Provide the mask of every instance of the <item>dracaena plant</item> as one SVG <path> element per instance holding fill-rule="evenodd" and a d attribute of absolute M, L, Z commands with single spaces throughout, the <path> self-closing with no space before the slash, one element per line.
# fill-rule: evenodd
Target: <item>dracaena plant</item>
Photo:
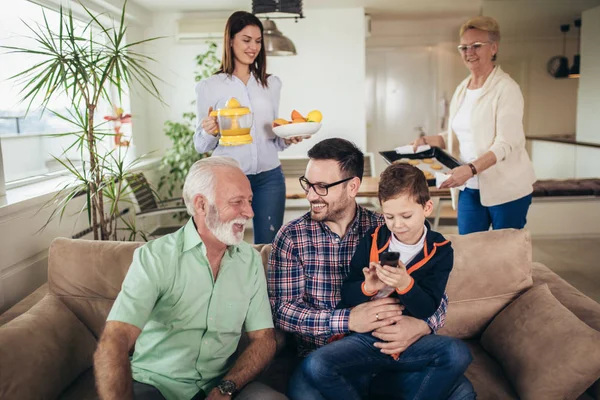
<path fill-rule="evenodd" d="M 105 18 L 82 5 L 89 22 L 83 24 L 74 17 L 71 8 L 59 8 L 59 30 L 52 29 L 44 13 L 44 23 L 29 26 L 31 45 L 27 47 L 1 46 L 9 52 L 36 56 L 36 61 L 31 67 L 10 78 L 22 82 L 21 99 L 28 104 L 28 112 L 34 101 L 41 101 L 41 110 L 50 112 L 71 123 L 74 128 L 72 132 L 60 134 L 72 138 L 63 154 L 52 156 L 73 175 L 75 181 L 65 185 L 51 201 L 54 208 L 46 225 L 55 218 L 62 218 L 68 206 L 75 197 L 85 193 L 87 200 L 82 212 L 87 212 L 90 227 L 96 240 L 117 240 L 118 222 L 122 221 L 126 227 L 134 223 L 130 220 L 125 220 L 120 205 L 128 200 L 131 189 L 126 181 L 139 158 L 130 163 L 125 162 L 126 149 L 119 148 L 111 150 L 103 148 L 102 140 L 115 134 L 101 125 L 105 123 L 98 107 L 101 102 L 113 103 L 112 92 L 120 101 L 122 95 L 128 91 L 131 85 L 136 85 L 160 101 L 160 94 L 155 84 L 157 77 L 146 67 L 146 63 L 154 60 L 138 51 L 140 45 L 160 38 L 152 38 L 130 43 L 126 42 L 125 1 L 119 18 L 107 23 Z M 53 111 L 51 107 L 53 98 L 67 95 L 72 106 L 66 114 Z M 81 161 L 71 159 L 66 152 L 78 149 Z"/>

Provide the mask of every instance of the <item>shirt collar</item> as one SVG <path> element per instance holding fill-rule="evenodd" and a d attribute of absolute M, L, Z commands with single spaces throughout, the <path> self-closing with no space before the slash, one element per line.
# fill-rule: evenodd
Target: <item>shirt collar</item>
<path fill-rule="evenodd" d="M 202 241 L 201 237 L 198 233 L 196 225 L 192 216 L 187 223 L 184 228 L 184 234 L 183 253 L 201 244 L 203 253 L 206 253 L 206 247 Z M 230 256 L 232 256 L 241 250 L 239 244 L 234 246 L 228 246 L 227 251 Z"/>
<path fill-rule="evenodd" d="M 203 243 L 198 232 L 193 218 L 190 218 L 184 228 L 184 234 L 183 253 Z"/>

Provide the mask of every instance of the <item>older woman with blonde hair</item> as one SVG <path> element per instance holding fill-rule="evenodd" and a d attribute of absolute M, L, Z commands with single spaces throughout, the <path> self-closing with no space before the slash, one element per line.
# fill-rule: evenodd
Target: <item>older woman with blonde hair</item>
<path fill-rule="evenodd" d="M 452 188 L 453 207 L 458 203 L 458 225 L 460 235 L 489 229 L 522 228 L 526 225 L 526 217 L 531 201 L 535 176 L 532 164 L 525 148 L 525 136 L 523 126 L 524 101 L 519 85 L 495 63 L 499 47 L 500 31 L 498 23 L 491 17 L 479 16 L 469 20 L 461 26 L 459 52 L 465 65 L 472 74 L 457 87 L 451 102 L 448 131 L 439 135 L 422 137 L 412 144 L 416 146 L 424 144 L 445 148 L 465 164 L 450 171 L 451 177 L 442 184 L 441 188 Z M 464 185 L 464 189 L 458 193 L 456 188 Z"/>

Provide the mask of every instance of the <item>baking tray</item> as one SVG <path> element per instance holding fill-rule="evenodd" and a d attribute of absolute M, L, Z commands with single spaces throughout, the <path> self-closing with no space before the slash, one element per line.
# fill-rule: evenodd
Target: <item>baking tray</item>
<path fill-rule="evenodd" d="M 445 172 L 464 164 L 445 151 L 437 147 L 431 147 L 431 149 L 414 154 L 399 154 L 394 150 L 379 152 L 388 164 L 390 164 L 401 159 L 416 160 L 421 161 L 415 166 L 424 171 L 429 171 L 434 177 L 436 172 L 447 173 Z M 435 177 L 427 180 L 429 186 L 436 186 L 436 182 Z M 442 169 L 433 169 L 432 166 L 437 164 L 441 165 Z M 426 163 L 422 161 L 426 159 L 432 159 L 434 163 Z"/>

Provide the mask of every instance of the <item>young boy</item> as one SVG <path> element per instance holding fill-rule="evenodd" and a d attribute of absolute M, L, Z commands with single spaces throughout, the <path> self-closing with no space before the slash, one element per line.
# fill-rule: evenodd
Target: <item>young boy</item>
<path fill-rule="evenodd" d="M 408 164 L 393 164 L 382 173 L 379 186 L 379 198 L 386 224 L 369 231 L 361 240 L 351 261 L 350 272 L 343 285 L 339 308 L 352 307 L 377 297 L 396 296 L 405 308 L 402 314 L 425 320 L 434 314 L 445 296 L 445 288 L 453 263 L 453 250 L 450 243 L 439 233 L 432 231 L 425 218 L 432 213 L 433 206 L 425 176 L 418 168 Z M 457 349 L 463 349 L 465 345 L 460 340 L 433 334 L 423 337 L 399 354 L 385 354 L 372 344 L 386 339 L 381 334 L 379 339 L 368 333 L 362 334 L 354 333 L 323 347 L 308 356 L 316 372 L 308 374 L 307 379 L 328 399 L 361 399 L 365 394 L 359 392 L 352 383 L 364 375 L 382 374 L 398 381 L 398 399 L 446 399 L 456 380 L 462 376 L 471 361 L 471 357 L 456 358 Z M 401 253 L 397 266 L 380 265 L 380 255 L 387 251 Z M 402 379 L 402 372 L 421 372 L 422 380 L 407 382 Z M 373 315 L 374 320 L 385 319 L 387 315 Z"/>

